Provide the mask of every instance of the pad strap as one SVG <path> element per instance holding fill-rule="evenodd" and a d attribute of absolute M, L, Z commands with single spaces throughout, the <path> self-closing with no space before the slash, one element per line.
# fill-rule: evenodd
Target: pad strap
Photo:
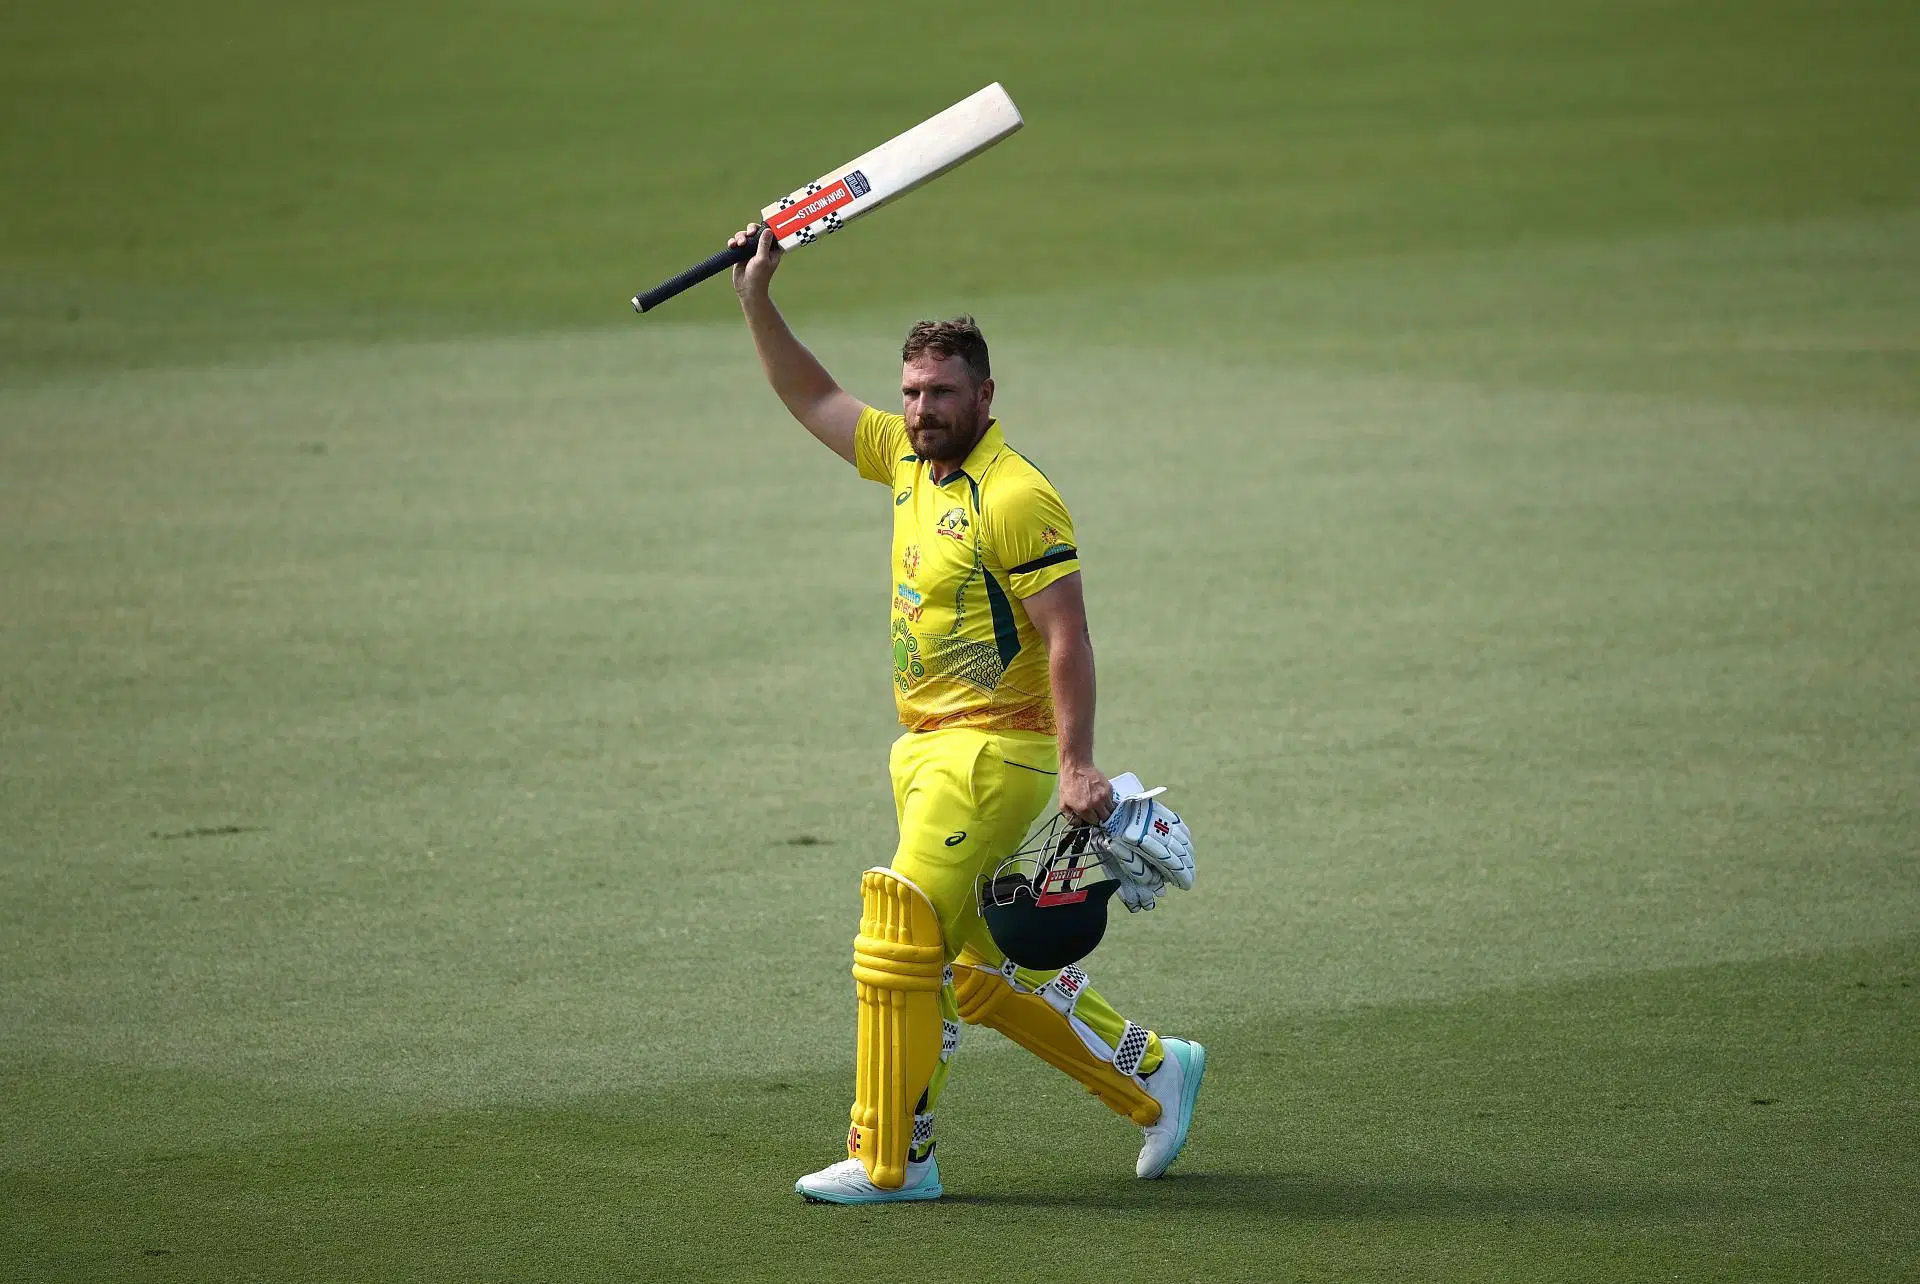
<path fill-rule="evenodd" d="M 1127 1019 L 1120 1042 L 1113 1053 L 1113 1068 L 1121 1073 L 1130 1076 L 1137 1074 L 1139 1066 L 1150 1047 L 1149 1030 Z"/>
<path fill-rule="evenodd" d="M 1088 975 L 1078 965 L 1068 965 L 1042 986 L 1039 992 L 1053 1009 L 1064 1016 L 1071 1016 L 1080 994 L 1089 981 Z"/>

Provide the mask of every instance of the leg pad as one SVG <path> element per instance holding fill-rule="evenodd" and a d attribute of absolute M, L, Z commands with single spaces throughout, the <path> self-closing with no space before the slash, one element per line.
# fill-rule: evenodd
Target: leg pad
<path fill-rule="evenodd" d="M 855 1098 L 848 1140 L 849 1155 L 860 1160 L 874 1186 L 896 1190 L 905 1183 L 908 1152 L 914 1140 L 914 1114 L 941 1058 L 943 1039 L 941 996 L 945 968 L 944 947 L 939 918 L 930 900 L 910 881 L 886 868 L 867 870 L 862 881 L 863 909 L 860 932 L 855 942 L 853 970 L 858 1006 Z"/>
<path fill-rule="evenodd" d="M 1084 1085 L 1109 1108 L 1143 1127 L 1156 1123 L 1162 1108 L 1134 1075 L 1121 1073 L 1110 1061 L 1097 1057 L 1074 1027 L 1072 1018 L 1049 1002 L 1042 994 L 1018 989 L 1004 976 L 966 949 L 954 963 L 954 988 L 962 1020 L 992 1027 Z"/>

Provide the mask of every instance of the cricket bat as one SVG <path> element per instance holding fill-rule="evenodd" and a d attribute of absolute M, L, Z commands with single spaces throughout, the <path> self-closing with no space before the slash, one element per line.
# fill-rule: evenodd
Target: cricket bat
<path fill-rule="evenodd" d="M 997 82 L 763 208 L 760 221 L 772 229 L 784 251 L 810 244 L 960 165 L 1020 129 L 1024 120 L 1006 90 Z M 755 245 L 728 248 L 632 299 L 634 310 L 644 313 L 696 284 L 754 256 Z"/>

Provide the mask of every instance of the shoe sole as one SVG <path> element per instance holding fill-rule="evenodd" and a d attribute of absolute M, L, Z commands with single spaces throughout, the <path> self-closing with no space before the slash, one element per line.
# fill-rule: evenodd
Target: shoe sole
<path fill-rule="evenodd" d="M 922 1202 L 940 1199 L 944 1192 L 939 1184 L 917 1187 L 910 1191 L 901 1191 L 872 1195 L 843 1195 L 823 1194 L 807 1190 L 796 1183 L 795 1191 L 807 1202 L 819 1204 L 858 1205 L 898 1202 Z"/>
<path fill-rule="evenodd" d="M 1149 1180 L 1161 1178 L 1179 1157 L 1187 1140 L 1198 1095 L 1204 1076 L 1206 1061 L 1206 1051 L 1203 1044 L 1189 1042 L 1185 1045 L 1192 1050 L 1192 1061 L 1182 1060 L 1183 1080 L 1178 1127 L 1173 1148 L 1166 1161 L 1158 1170 L 1148 1175 Z"/>

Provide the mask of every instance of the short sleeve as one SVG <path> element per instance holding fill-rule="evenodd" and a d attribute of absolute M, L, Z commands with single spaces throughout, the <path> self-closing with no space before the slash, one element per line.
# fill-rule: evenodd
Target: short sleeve
<path fill-rule="evenodd" d="M 1059 494 L 1037 473 L 1005 488 L 995 495 L 991 514 L 982 513 L 992 546 L 1007 574 L 1011 591 L 1016 598 L 1027 598 L 1058 580 L 1080 569 L 1071 518 Z"/>
<path fill-rule="evenodd" d="M 860 477 L 891 486 L 895 467 L 902 457 L 910 453 L 904 417 L 869 407 L 864 408 L 857 422 L 855 436 L 856 464 Z"/>

